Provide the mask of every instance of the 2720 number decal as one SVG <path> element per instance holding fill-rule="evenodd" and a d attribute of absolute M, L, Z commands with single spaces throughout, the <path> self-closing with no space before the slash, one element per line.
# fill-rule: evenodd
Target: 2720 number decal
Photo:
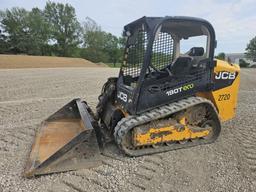
<path fill-rule="evenodd" d="M 229 94 L 222 94 L 220 95 L 219 96 L 218 101 L 220 101 L 229 100 L 231 95 Z"/>

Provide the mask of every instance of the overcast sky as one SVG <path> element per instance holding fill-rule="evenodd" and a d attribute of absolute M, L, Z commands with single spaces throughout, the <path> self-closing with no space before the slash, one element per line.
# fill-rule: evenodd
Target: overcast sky
<path fill-rule="evenodd" d="M 148 16 L 188 16 L 201 17 L 211 22 L 215 29 L 218 42 L 218 47 L 216 52 L 224 52 L 229 53 L 240 52 L 244 52 L 246 45 L 250 39 L 256 36 L 256 0 L 174 0 L 96 0 L 58 0 L 57 2 L 68 3 L 75 7 L 77 15 L 79 21 L 83 21 L 87 16 L 93 19 L 106 31 L 114 34 L 120 36 L 124 25 L 145 15 Z M 46 1 L 44 0 L 0 0 L 0 9 L 10 8 L 15 6 L 30 9 L 34 7 L 44 8 Z"/>

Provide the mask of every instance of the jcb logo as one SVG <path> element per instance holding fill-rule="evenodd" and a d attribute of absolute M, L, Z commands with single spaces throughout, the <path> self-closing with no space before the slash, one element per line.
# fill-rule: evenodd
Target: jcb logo
<path fill-rule="evenodd" d="M 235 79 L 236 77 L 236 73 L 234 72 L 228 72 L 222 71 L 224 72 L 219 72 L 219 73 L 215 75 L 215 79 L 225 79 L 223 80 L 228 79 Z"/>
<path fill-rule="evenodd" d="M 125 102 L 127 102 L 127 94 L 124 93 L 120 91 L 117 95 L 118 98 Z"/>

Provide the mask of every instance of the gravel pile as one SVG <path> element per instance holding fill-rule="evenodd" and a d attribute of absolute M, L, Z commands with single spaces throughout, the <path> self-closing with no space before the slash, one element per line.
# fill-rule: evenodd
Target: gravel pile
<path fill-rule="evenodd" d="M 26 179 L 21 175 L 34 137 L 36 128 L 41 121 L 74 98 L 80 97 L 86 100 L 92 108 L 95 108 L 102 84 L 110 77 L 118 75 L 118 70 L 107 68 L 68 68 L 70 69 L 60 68 L 56 69 L 31 69 L 9 70 L 0 70 L 0 191 L 82 191 L 165 191 L 170 192 L 183 191 L 256 191 L 256 131 L 255 127 L 256 121 L 256 69 L 242 70 L 242 75 L 238 109 L 236 118 L 223 124 L 222 132 L 218 140 L 213 144 L 137 158 L 132 158 L 121 156 L 118 160 L 106 158 L 101 166 L 93 169 L 75 171 L 38 177 L 33 179 Z"/>

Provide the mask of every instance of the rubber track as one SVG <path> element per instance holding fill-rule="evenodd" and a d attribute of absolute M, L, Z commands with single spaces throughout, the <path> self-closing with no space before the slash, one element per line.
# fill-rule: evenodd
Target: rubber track
<path fill-rule="evenodd" d="M 195 146 L 201 144 L 205 144 L 214 142 L 220 134 L 221 127 L 220 122 L 217 111 L 212 102 L 207 99 L 200 97 L 188 97 L 190 98 L 183 99 L 179 101 L 159 107 L 140 115 L 136 116 L 130 116 L 126 117 L 119 121 L 115 128 L 114 135 L 116 142 L 120 149 L 124 151 L 127 155 L 132 156 L 139 156 L 156 153 L 168 151 L 177 149 L 190 147 Z M 127 133 L 135 127 L 152 121 L 166 117 L 198 104 L 203 104 L 207 105 L 210 109 L 212 119 L 217 123 L 218 128 L 215 132 L 211 140 L 202 140 L 202 142 L 189 142 L 183 145 L 179 144 L 174 144 L 170 146 L 162 146 L 158 148 L 146 148 L 135 150 L 129 149 L 123 145 L 123 141 Z"/>

